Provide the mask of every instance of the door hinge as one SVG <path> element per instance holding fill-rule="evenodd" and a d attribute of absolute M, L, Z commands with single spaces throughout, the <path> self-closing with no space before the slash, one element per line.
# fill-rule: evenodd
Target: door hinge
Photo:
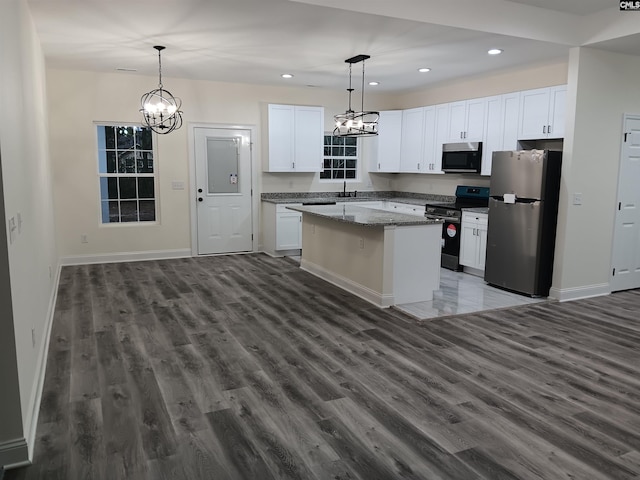
<path fill-rule="evenodd" d="M 614 267 L 613 270 L 612 275 L 615 276 L 616 269 Z"/>
<path fill-rule="evenodd" d="M 618 206 L 618 210 L 621 210 L 621 202 L 619 202 Z"/>
<path fill-rule="evenodd" d="M 252 233 L 251 235 L 251 239 L 253 242 L 254 238 L 254 236 Z"/>
<path fill-rule="evenodd" d="M 628 134 L 626 131 L 624 134 L 624 141 L 626 144 L 627 140 Z"/>

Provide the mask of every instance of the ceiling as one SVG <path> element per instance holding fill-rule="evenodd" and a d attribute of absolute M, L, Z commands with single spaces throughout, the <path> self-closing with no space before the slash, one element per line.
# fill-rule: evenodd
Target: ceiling
<path fill-rule="evenodd" d="M 610 0 L 460 0 L 451 3 L 438 0 L 349 0 L 348 5 L 342 0 L 114 0 L 98 2 L 90 0 L 27 0 L 40 38 L 48 67 L 156 76 L 158 64 L 154 44 L 168 47 L 163 53 L 163 76 L 272 85 L 310 86 L 335 89 L 346 89 L 348 68 L 343 60 L 358 54 L 368 54 L 372 58 L 366 62 L 366 79 L 380 82 L 379 86 L 366 88 L 384 92 L 402 92 L 433 86 L 456 78 L 539 63 L 565 60 L 571 46 L 588 45 L 628 53 L 640 52 L 640 26 L 637 21 L 639 12 L 618 12 L 618 6 Z M 490 48 L 504 49 L 503 55 L 490 56 L 485 53 Z M 432 72 L 419 74 L 418 67 L 430 67 Z M 295 77 L 286 81 L 279 76 L 289 72 Z M 360 81 L 361 70 L 358 64 L 353 71 Z"/>

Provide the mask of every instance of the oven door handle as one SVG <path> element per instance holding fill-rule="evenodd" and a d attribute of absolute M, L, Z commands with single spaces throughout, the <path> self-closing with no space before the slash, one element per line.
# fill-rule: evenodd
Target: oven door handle
<path fill-rule="evenodd" d="M 440 219 L 446 222 L 454 223 L 458 224 L 461 223 L 461 219 L 456 217 L 447 217 L 435 215 L 425 215 L 426 218 L 431 219 Z"/>

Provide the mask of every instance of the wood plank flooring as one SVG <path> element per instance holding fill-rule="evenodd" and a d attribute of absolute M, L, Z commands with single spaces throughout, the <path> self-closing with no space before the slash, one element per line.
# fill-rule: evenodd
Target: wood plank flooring
<path fill-rule="evenodd" d="M 230 479 L 316 479 L 320 480 L 431 479 L 589 479 L 630 479 L 640 477 L 640 290 L 574 302 L 541 304 L 419 321 L 396 310 L 381 310 L 300 270 L 292 261 L 255 254 L 127 263 L 63 267 L 38 426 L 34 466 L 5 472 L 5 480 L 22 479 Z"/>

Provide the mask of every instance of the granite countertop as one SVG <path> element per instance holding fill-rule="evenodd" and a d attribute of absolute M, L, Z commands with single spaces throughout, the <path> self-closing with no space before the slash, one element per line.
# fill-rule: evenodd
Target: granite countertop
<path fill-rule="evenodd" d="M 488 214 L 488 207 L 475 207 L 471 208 L 463 208 L 462 211 L 465 212 L 475 213 L 482 214 Z"/>
<path fill-rule="evenodd" d="M 289 209 L 338 221 L 372 227 L 383 226 L 390 226 L 394 225 L 401 226 L 435 224 L 441 224 L 443 220 L 437 220 L 429 219 L 417 216 L 352 205 L 309 205 L 307 206 L 294 206 L 286 207 Z"/>
<path fill-rule="evenodd" d="M 281 193 L 264 193 L 260 196 L 262 201 L 278 204 L 297 203 L 306 203 L 341 202 L 387 201 L 424 206 L 426 202 L 442 201 L 446 202 L 455 200 L 455 196 L 411 193 L 390 191 L 392 192 L 358 192 L 356 197 L 345 197 L 339 196 L 339 192 Z M 347 192 L 352 194 L 355 192 Z"/>

